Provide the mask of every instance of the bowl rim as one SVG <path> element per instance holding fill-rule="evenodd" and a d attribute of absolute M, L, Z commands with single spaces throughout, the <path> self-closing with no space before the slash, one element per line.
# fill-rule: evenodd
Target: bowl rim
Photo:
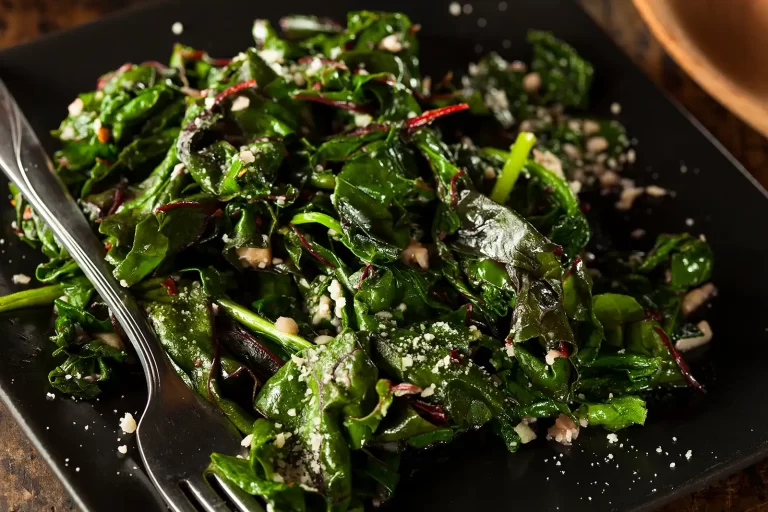
<path fill-rule="evenodd" d="M 690 40 L 678 26 L 671 26 L 663 21 L 654 0 L 633 0 L 633 4 L 654 36 L 671 56 L 699 86 L 757 131 L 768 137 L 768 103 L 758 101 L 754 95 L 745 93 L 743 89 L 726 75 L 721 74 Z"/>

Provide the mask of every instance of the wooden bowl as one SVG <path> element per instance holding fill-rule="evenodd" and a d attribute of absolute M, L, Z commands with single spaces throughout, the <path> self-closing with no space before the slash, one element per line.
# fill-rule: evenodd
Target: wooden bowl
<path fill-rule="evenodd" d="M 655 36 L 675 60 L 701 87 L 758 131 L 768 136 L 768 0 L 633 0 L 636 7 Z"/>

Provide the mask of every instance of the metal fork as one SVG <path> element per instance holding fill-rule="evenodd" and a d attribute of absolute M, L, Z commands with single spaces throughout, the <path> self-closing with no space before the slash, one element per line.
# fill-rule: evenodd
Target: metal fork
<path fill-rule="evenodd" d="M 176 512 L 191 512 L 202 509 L 207 512 L 218 512 L 231 509 L 206 480 L 203 474 L 212 452 L 230 452 L 239 447 L 240 437 L 233 426 L 223 415 L 184 384 L 171 367 L 146 318 L 131 295 L 117 283 L 104 259 L 104 248 L 56 173 L 44 149 L 4 83 L 0 79 L 0 168 L 13 181 L 41 218 L 46 222 L 110 308 L 139 355 L 147 380 L 148 402 L 139 423 L 137 438 L 140 453 L 149 476 L 172 510 Z M 225 498 L 238 509 L 248 511 L 264 511 L 255 499 L 215 475 L 211 475 Z"/>

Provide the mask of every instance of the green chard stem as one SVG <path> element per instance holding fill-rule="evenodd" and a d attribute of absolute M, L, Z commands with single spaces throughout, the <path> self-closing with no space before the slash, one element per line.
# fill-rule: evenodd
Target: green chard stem
<path fill-rule="evenodd" d="M 309 212 L 303 213 L 296 214 L 289 223 L 298 225 L 301 224 L 318 223 L 334 231 L 338 234 L 342 234 L 343 233 L 341 224 L 335 219 L 329 215 L 317 212 Z"/>
<path fill-rule="evenodd" d="M 299 336 L 283 332 L 277 329 L 273 323 L 231 300 L 226 298 L 221 298 L 216 301 L 221 308 L 231 317 L 244 325 L 256 333 L 262 334 L 279 344 L 286 349 L 292 352 L 299 351 L 314 345 L 303 338 Z"/>
<path fill-rule="evenodd" d="M 528 156 L 536 141 L 535 134 L 528 132 L 520 132 L 514 144 L 510 146 L 510 150 L 500 176 L 498 177 L 490 195 L 491 199 L 500 204 L 504 204 L 509 196 L 519 175 L 527 160 Z"/>
<path fill-rule="evenodd" d="M 334 175 L 330 173 L 316 173 L 310 176 L 310 183 L 313 187 L 329 190 L 334 190 L 336 181 Z"/>
<path fill-rule="evenodd" d="M 23 308 L 47 305 L 51 305 L 55 299 L 61 297 L 64 293 L 63 285 L 57 284 L 38 288 L 26 290 L 0 297 L 0 312 L 10 311 Z"/>

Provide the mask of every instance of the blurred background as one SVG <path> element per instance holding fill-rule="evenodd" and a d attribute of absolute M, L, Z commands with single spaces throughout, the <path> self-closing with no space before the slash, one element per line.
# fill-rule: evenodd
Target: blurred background
<path fill-rule="evenodd" d="M 632 0 L 577 0 L 642 70 L 660 87 L 693 114 L 764 186 L 768 185 L 768 140 L 753 127 L 768 126 L 768 116 L 760 116 L 757 109 L 739 102 L 745 99 L 730 83 L 714 83 L 722 73 L 705 69 L 711 62 L 703 63 L 701 56 L 687 56 L 679 49 L 680 35 L 663 24 L 674 22 L 664 8 L 671 6 L 685 10 L 684 19 L 704 22 L 734 23 L 741 27 L 757 28 L 757 17 L 747 15 L 739 8 L 753 8 L 768 15 L 768 0 L 637 0 L 637 4 L 654 27 L 654 34 L 649 29 Z M 4 438 L 0 446 L 0 510 L 19 512 L 60 512 L 77 510 L 62 486 L 0 403 L 0 431 Z M 0 49 L 29 41 L 48 33 L 91 21 L 120 10 L 133 7 L 154 0 L 0 0 Z M 768 511 L 768 460 L 743 471 L 702 491 L 664 507 L 664 512 Z M 743 52 L 737 60 L 728 58 L 735 45 L 753 49 L 751 57 L 764 57 L 763 46 L 745 36 L 746 30 L 719 31 L 710 23 L 693 35 L 704 38 L 714 35 L 724 42 L 715 52 L 702 45 L 702 51 L 717 61 L 713 64 L 730 66 L 727 72 L 737 74 L 752 70 L 768 74 L 768 67 L 750 67 Z M 692 78 L 689 72 L 723 103 L 718 102 Z M 656 37 L 660 37 L 675 57 L 670 56 Z M 751 123 L 742 120 L 722 104 L 726 104 Z M 762 40 L 768 40 L 768 31 L 762 31 Z M 695 6 L 698 15 L 689 9 Z"/>

